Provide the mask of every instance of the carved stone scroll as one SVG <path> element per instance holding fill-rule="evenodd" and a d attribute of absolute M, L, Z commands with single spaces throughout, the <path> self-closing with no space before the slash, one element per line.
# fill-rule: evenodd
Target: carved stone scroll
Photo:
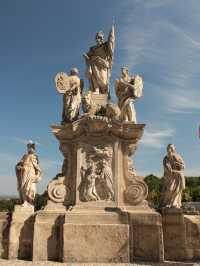
<path fill-rule="evenodd" d="M 124 173 L 126 185 L 126 189 L 124 192 L 125 201 L 131 204 L 132 205 L 137 205 L 143 202 L 146 198 L 148 194 L 148 188 L 142 177 L 138 176 L 137 175 L 135 170 L 132 165 L 132 159 L 130 158 L 134 153 L 136 149 L 136 144 L 125 144 L 124 147 L 124 157 L 123 161 L 124 169 Z"/>
<path fill-rule="evenodd" d="M 48 193 L 49 199 L 55 203 L 63 203 L 69 200 L 70 196 L 70 190 L 65 184 L 65 176 L 57 176 L 56 179 L 53 180 L 49 183 L 48 188 Z"/>

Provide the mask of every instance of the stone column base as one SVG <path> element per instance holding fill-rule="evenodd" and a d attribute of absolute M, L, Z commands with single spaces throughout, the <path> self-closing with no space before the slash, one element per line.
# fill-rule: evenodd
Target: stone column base
<path fill-rule="evenodd" d="M 47 260 L 60 261 L 62 258 L 62 250 L 63 234 L 62 230 L 63 224 L 63 219 L 65 212 L 65 210 L 61 209 L 53 210 L 42 210 L 37 212 L 35 218 L 34 230 L 33 249 L 33 261 L 49 261 Z"/>
<path fill-rule="evenodd" d="M 130 252 L 131 262 L 134 262 L 135 260 L 152 261 L 163 261 L 164 259 L 163 233 L 162 232 L 162 220 L 160 214 L 153 211 L 135 210 L 137 211 L 128 211 L 130 228 L 130 244 L 131 242 Z"/>
<path fill-rule="evenodd" d="M 185 228 L 183 211 L 182 209 L 174 208 L 163 208 L 162 211 L 163 231 L 165 254 L 165 259 L 168 260 L 180 260 L 180 261 L 185 259 L 185 245 L 186 241 L 185 236 Z"/>
<path fill-rule="evenodd" d="M 28 259 L 28 260 L 32 259 L 32 242 L 33 238 L 34 212 L 34 208 L 31 206 L 26 206 L 16 205 L 15 208 L 14 212 L 12 214 L 12 218 L 10 227 L 9 238 L 8 255 L 8 259 Z"/>
<path fill-rule="evenodd" d="M 5 212 L 0 212 L 0 258 L 8 259 L 8 248 L 9 238 L 9 234 L 10 218 L 11 218 L 9 213 Z"/>

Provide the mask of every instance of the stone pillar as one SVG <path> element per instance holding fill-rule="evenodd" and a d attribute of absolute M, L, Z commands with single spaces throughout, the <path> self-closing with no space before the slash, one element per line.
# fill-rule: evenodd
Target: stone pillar
<path fill-rule="evenodd" d="M 34 210 L 32 206 L 23 207 L 19 205 L 16 205 L 13 213 L 12 214 L 12 218 L 10 227 L 9 238 L 8 259 L 23 259 L 28 260 L 32 259 L 33 234 L 34 218 Z"/>
<path fill-rule="evenodd" d="M 37 212 L 36 214 L 34 228 L 33 251 L 33 261 L 46 261 L 51 260 L 56 261 L 60 261 L 62 260 L 63 238 L 63 222 L 65 210 L 61 209 L 60 212 L 58 208 L 57 209 L 47 210 L 42 210 Z"/>
<path fill-rule="evenodd" d="M 9 234 L 10 217 L 9 213 L 4 212 L 0 212 L 0 258 L 4 258 L 4 259 L 8 258 L 8 252 Z"/>
<path fill-rule="evenodd" d="M 200 215 L 184 215 L 184 221 L 186 228 L 186 248 L 185 259 L 190 260 L 200 260 Z"/>
<path fill-rule="evenodd" d="M 131 263 L 137 260 L 148 261 L 164 261 L 164 250 L 163 241 L 162 226 L 162 222 L 161 215 L 154 211 L 150 212 L 150 211 L 145 212 L 137 211 L 129 211 L 129 216 L 130 232 L 130 239 L 131 243 L 130 245 L 131 255 L 130 253 L 131 259 Z"/>
<path fill-rule="evenodd" d="M 186 237 L 186 229 L 184 221 L 184 216 L 183 211 L 182 209 L 174 208 L 163 208 L 162 211 L 163 236 L 164 242 L 164 247 L 165 259 L 168 260 L 180 260 L 180 261 L 185 259 Z"/>
<path fill-rule="evenodd" d="M 185 260 L 199 260 L 200 256 L 200 219 L 199 215 L 184 215 L 183 210 L 176 208 L 163 208 L 162 213 L 164 244 L 165 259 L 170 260 L 178 261 Z"/>

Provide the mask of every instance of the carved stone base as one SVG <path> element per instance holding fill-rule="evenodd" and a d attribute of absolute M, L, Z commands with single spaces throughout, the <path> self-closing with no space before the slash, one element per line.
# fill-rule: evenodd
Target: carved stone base
<path fill-rule="evenodd" d="M 8 252 L 9 234 L 10 218 L 10 214 L 5 212 L 0 212 L 0 258 L 8 258 Z"/>
<path fill-rule="evenodd" d="M 165 253 L 165 259 L 172 260 L 195 260 L 193 259 L 200 260 L 200 219 L 199 215 L 184 215 L 183 210 L 176 208 L 162 208 L 163 230 L 164 239 Z"/>
<path fill-rule="evenodd" d="M 129 262 L 129 231 L 128 218 L 126 214 L 120 215 L 116 213 L 104 212 L 99 212 L 93 213 L 84 211 L 82 212 L 70 211 L 65 216 L 65 222 L 63 232 L 63 262 L 83 262 L 94 263 L 99 262 L 103 263 L 110 262 L 108 263 L 117 262 Z"/>
<path fill-rule="evenodd" d="M 62 240 L 63 236 L 62 233 L 63 219 L 65 211 L 56 209 L 52 210 L 43 210 L 36 213 L 34 228 L 33 251 L 33 260 L 36 261 L 46 261 L 51 260 L 56 261 L 60 261 L 62 257 Z"/>
<path fill-rule="evenodd" d="M 130 248 L 130 252 L 131 262 L 136 260 L 149 261 L 163 261 L 164 259 L 163 233 L 162 232 L 162 220 L 161 215 L 153 211 L 146 211 L 137 210 L 128 212 L 129 217 L 130 231 L 130 241 L 131 245 Z"/>
<path fill-rule="evenodd" d="M 34 210 L 32 206 L 28 206 L 24 207 L 19 205 L 17 205 L 12 215 L 12 219 L 10 227 L 9 237 L 8 258 L 11 259 L 31 259 L 32 257 L 32 243 L 33 237 L 34 215 Z"/>

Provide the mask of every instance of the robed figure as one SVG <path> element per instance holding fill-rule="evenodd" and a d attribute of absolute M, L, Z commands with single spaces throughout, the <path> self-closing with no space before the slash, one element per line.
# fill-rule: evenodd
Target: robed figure
<path fill-rule="evenodd" d="M 15 168 L 16 172 L 18 187 L 18 189 L 20 197 L 21 202 L 23 206 L 32 205 L 33 205 L 36 193 L 36 184 L 41 178 L 41 171 L 37 155 L 35 153 L 35 144 L 31 143 L 27 143 L 27 152 L 17 164 Z"/>
<path fill-rule="evenodd" d="M 74 67 L 74 68 L 71 69 L 69 77 L 66 73 L 62 72 L 59 72 L 55 77 L 55 81 L 56 89 L 58 93 L 63 94 L 63 103 L 62 122 L 60 123 L 65 124 L 71 122 L 72 122 L 78 119 L 81 102 L 81 95 L 83 87 L 83 81 L 78 77 L 79 73 L 78 69 Z"/>
<path fill-rule="evenodd" d="M 115 30 L 114 25 L 113 25 L 109 34 L 108 39 L 108 40 L 104 42 L 104 36 L 102 32 L 101 31 L 96 33 L 96 39 L 97 45 L 90 48 L 88 53 L 84 54 L 84 55 L 86 62 L 86 77 L 88 78 L 89 82 L 90 90 L 97 93 L 104 94 L 109 94 L 109 82 L 111 74 L 112 66 L 113 62 L 113 58 L 115 43 Z"/>
<path fill-rule="evenodd" d="M 162 198 L 162 206 L 165 207 L 172 207 L 179 208 L 181 207 L 182 193 L 185 188 L 185 179 L 183 171 L 185 167 L 185 163 L 180 155 L 176 153 L 175 147 L 172 143 L 167 146 L 167 154 L 164 158 L 163 162 L 164 170 L 164 180 Z"/>
<path fill-rule="evenodd" d="M 134 109 L 134 103 L 136 99 L 141 97 L 142 96 L 143 88 L 143 83 L 142 79 L 139 75 L 131 76 L 129 74 L 128 68 L 126 67 L 122 67 L 121 70 L 121 77 L 115 81 L 115 89 L 116 95 L 118 99 L 118 105 L 121 111 L 121 113 L 120 117 L 122 121 L 137 123 L 135 107 Z"/>

